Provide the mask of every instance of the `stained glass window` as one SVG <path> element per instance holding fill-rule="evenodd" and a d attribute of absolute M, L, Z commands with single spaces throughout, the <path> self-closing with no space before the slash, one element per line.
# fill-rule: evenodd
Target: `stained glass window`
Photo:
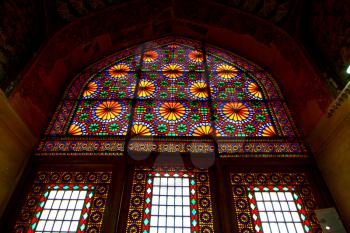
<path fill-rule="evenodd" d="M 111 177 L 111 172 L 71 172 L 39 171 L 25 202 L 21 209 L 21 212 L 15 226 L 15 231 L 32 233 L 37 232 L 47 233 L 52 232 L 76 232 L 80 233 L 87 232 L 101 232 L 102 228 L 102 217 L 105 209 Z"/>
<path fill-rule="evenodd" d="M 136 170 L 134 174 L 129 210 L 127 228 L 127 232 L 137 232 L 152 233 L 161 232 L 184 233 L 207 232 L 214 232 L 213 223 L 213 218 L 210 189 L 209 184 L 209 177 L 206 171 L 196 171 L 174 170 L 173 169 L 152 171 L 147 169 Z"/>
<path fill-rule="evenodd" d="M 233 206 L 236 216 L 234 221 L 237 225 L 240 232 L 254 231 L 259 233 L 288 232 L 320 232 L 320 228 L 317 222 L 314 211 L 316 208 L 316 203 L 311 191 L 311 187 L 306 178 L 305 174 L 287 173 L 231 173 L 231 179 L 233 202 Z"/>
<path fill-rule="evenodd" d="M 122 155 L 127 151 L 145 148 L 150 152 L 200 152 L 196 148 L 208 148 L 205 152 L 218 152 L 222 157 L 241 156 L 250 149 L 251 156 L 260 155 L 273 156 L 274 153 L 282 157 L 304 157 L 308 152 L 298 138 L 298 134 L 294 126 L 284 100 L 276 84 L 270 75 L 259 67 L 238 56 L 198 41 L 176 37 L 167 37 L 124 50 L 100 61 L 89 67 L 75 78 L 69 87 L 37 151 L 37 155 L 94 155 L 93 150 L 100 155 Z M 173 142 L 179 147 L 166 147 Z M 277 144 L 283 145 L 278 149 L 275 148 Z"/>

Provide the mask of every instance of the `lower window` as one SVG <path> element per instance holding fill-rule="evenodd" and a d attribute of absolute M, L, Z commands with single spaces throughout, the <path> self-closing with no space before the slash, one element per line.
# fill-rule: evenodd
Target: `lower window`
<path fill-rule="evenodd" d="M 213 232 L 213 217 L 208 173 L 205 171 L 190 171 L 170 169 L 166 170 L 154 170 L 144 169 L 142 170 L 136 170 L 134 174 L 127 226 L 127 232 L 158 233 L 184 233 Z"/>
<path fill-rule="evenodd" d="M 321 230 L 318 224 L 313 210 L 316 208 L 316 203 L 312 195 L 310 186 L 304 174 L 288 173 L 231 173 L 231 180 L 233 199 L 233 204 L 235 211 L 237 226 L 240 232 L 249 232 L 268 233 L 283 232 L 294 233 L 317 232 Z"/>

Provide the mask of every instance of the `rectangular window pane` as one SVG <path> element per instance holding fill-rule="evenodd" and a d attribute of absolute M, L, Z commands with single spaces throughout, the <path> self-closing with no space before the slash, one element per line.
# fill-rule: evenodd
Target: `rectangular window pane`
<path fill-rule="evenodd" d="M 85 200 L 89 194 L 87 190 L 74 191 L 68 189 L 64 190 L 51 190 L 46 194 L 47 198 L 44 205 L 43 210 L 39 218 L 35 231 L 44 233 L 59 232 L 77 232 L 79 225 L 79 221 L 81 217 L 82 210 L 84 206 Z M 59 186 L 55 186 L 56 189 Z"/>
<path fill-rule="evenodd" d="M 158 174 L 158 177 L 154 177 L 153 179 L 151 216 L 150 219 L 150 232 L 191 232 L 191 220 L 190 195 L 190 186 L 189 177 L 172 177 L 167 174 L 166 176 Z M 159 203 L 159 205 L 155 204 Z"/>
<path fill-rule="evenodd" d="M 299 214 L 296 207 L 295 201 L 293 198 L 293 193 L 290 191 L 277 191 L 263 191 L 255 191 L 254 195 L 257 201 L 257 207 L 259 214 L 260 219 L 262 223 L 263 232 L 290 232 L 288 233 L 295 232 L 298 230 L 303 229 Z"/>

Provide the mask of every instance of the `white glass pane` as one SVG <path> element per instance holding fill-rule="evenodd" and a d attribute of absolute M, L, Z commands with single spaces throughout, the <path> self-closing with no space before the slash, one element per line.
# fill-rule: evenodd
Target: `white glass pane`
<path fill-rule="evenodd" d="M 266 212 L 259 212 L 259 215 L 262 222 L 267 222 L 268 221 Z"/>
<path fill-rule="evenodd" d="M 288 211 L 289 209 L 287 202 L 280 202 L 281 206 L 281 209 L 284 211 Z"/>
<path fill-rule="evenodd" d="M 153 188 L 153 192 L 152 190 L 153 194 L 154 195 L 159 195 L 159 192 L 160 190 L 158 186 L 154 187 Z"/>
<path fill-rule="evenodd" d="M 272 233 L 279 233 L 280 232 L 278 226 L 278 224 L 276 223 L 270 223 L 270 228 Z"/>
<path fill-rule="evenodd" d="M 183 199 L 180 195 L 180 197 L 176 196 L 175 199 L 175 205 L 183 205 L 182 200 Z"/>
<path fill-rule="evenodd" d="M 151 215 L 158 215 L 158 210 L 159 206 L 157 205 L 152 205 L 151 210 Z"/>
<path fill-rule="evenodd" d="M 64 219 L 67 220 L 71 220 L 73 218 L 74 212 L 75 211 L 70 210 L 66 211 L 66 213 Z"/>
<path fill-rule="evenodd" d="M 159 203 L 159 196 L 155 196 L 155 194 L 152 198 L 152 205 L 158 205 Z"/>
<path fill-rule="evenodd" d="M 183 209 L 183 216 L 190 216 L 190 207 L 188 206 L 184 206 Z"/>
<path fill-rule="evenodd" d="M 54 221 L 47 221 L 45 225 L 45 226 L 44 230 L 47 231 L 51 231 L 53 227 Z"/>
<path fill-rule="evenodd" d="M 57 191 L 50 191 L 49 194 L 48 199 L 55 199 L 55 198 Z"/>
<path fill-rule="evenodd" d="M 150 225 L 153 226 L 157 226 L 158 224 L 158 216 L 151 216 L 150 221 Z"/>
<path fill-rule="evenodd" d="M 166 213 L 167 207 L 165 206 L 160 206 L 159 209 L 159 215 L 166 215 Z"/>
<path fill-rule="evenodd" d="M 287 223 L 287 228 L 289 233 L 296 233 L 296 231 L 293 223 Z"/>
<path fill-rule="evenodd" d="M 167 203 L 167 197 L 165 196 L 160 196 L 159 200 L 159 204 L 162 205 L 166 205 Z"/>
<path fill-rule="evenodd" d="M 270 195 L 272 201 L 277 201 L 278 199 L 277 193 L 275 192 L 271 192 Z"/>
<path fill-rule="evenodd" d="M 168 216 L 167 219 L 167 226 L 174 226 L 175 222 L 175 218 L 173 217 Z"/>
<path fill-rule="evenodd" d="M 160 190 L 160 195 L 167 195 L 167 187 L 165 186 L 166 187 L 161 187 Z"/>
<path fill-rule="evenodd" d="M 71 199 L 78 199 L 79 197 L 79 191 L 73 191 L 71 197 Z"/>
<path fill-rule="evenodd" d="M 58 212 L 56 218 L 58 220 L 63 220 L 65 215 L 66 210 L 65 212 L 65 210 L 61 210 L 59 211 Z"/>
<path fill-rule="evenodd" d="M 40 231 L 44 230 L 44 227 L 46 223 L 46 221 L 39 221 L 37 226 L 36 231 Z"/>
<path fill-rule="evenodd" d="M 168 178 L 168 186 L 174 186 L 175 184 L 174 178 Z"/>
<path fill-rule="evenodd" d="M 182 206 L 176 206 L 175 209 L 175 216 L 182 216 L 183 212 L 182 214 Z"/>
<path fill-rule="evenodd" d="M 272 211 L 273 210 L 272 203 L 270 202 L 265 202 L 265 205 L 266 211 Z"/>
<path fill-rule="evenodd" d="M 80 191 L 79 198 L 79 199 L 84 200 L 86 198 L 87 192 L 88 191 Z"/>
<path fill-rule="evenodd" d="M 158 221 L 158 226 L 165 226 L 166 224 L 166 217 L 164 216 L 159 216 Z"/>
<path fill-rule="evenodd" d="M 69 200 L 68 209 L 74 209 L 76 205 L 77 201 L 75 200 L 71 200 L 70 202 Z"/>
<path fill-rule="evenodd" d="M 175 201 L 174 196 L 168 196 L 167 199 L 168 197 L 167 205 L 174 205 L 175 203 Z"/>
<path fill-rule="evenodd" d="M 62 225 L 61 231 L 68 231 L 69 230 L 70 222 L 71 221 L 64 221 Z"/>
<path fill-rule="evenodd" d="M 266 233 L 271 233 L 270 228 L 268 223 L 262 223 L 263 232 Z M 274 231 L 273 233 L 275 233 Z"/>
<path fill-rule="evenodd" d="M 190 194 L 190 192 L 189 188 L 183 188 L 183 195 L 185 196 L 189 196 Z"/>
<path fill-rule="evenodd" d="M 62 199 L 65 191 L 59 190 L 61 191 L 57 191 L 57 193 L 55 197 L 55 199 Z"/>
<path fill-rule="evenodd" d="M 53 202 L 53 200 L 47 200 L 45 204 L 44 209 L 48 209 L 52 208 Z"/>
<path fill-rule="evenodd" d="M 259 211 L 264 211 L 265 209 L 264 203 L 262 202 L 257 202 L 257 206 Z"/>
<path fill-rule="evenodd" d="M 183 233 L 191 233 L 191 229 L 189 228 L 185 228 L 183 231 Z"/>
<path fill-rule="evenodd" d="M 175 207 L 173 206 L 168 206 L 167 210 L 167 214 L 171 216 L 173 216 L 175 213 Z"/>
<path fill-rule="evenodd" d="M 44 210 L 41 215 L 40 218 L 41 219 L 47 219 L 50 212 L 49 210 Z"/>
<path fill-rule="evenodd" d="M 281 206 L 280 206 L 279 202 L 276 201 L 272 203 L 273 205 L 273 209 L 276 211 L 280 211 L 281 210 Z"/>
<path fill-rule="evenodd" d="M 73 191 L 65 191 L 63 198 L 64 199 L 70 199 L 72 192 Z"/>
<path fill-rule="evenodd" d="M 57 212 L 59 211 L 55 210 L 51 210 L 49 215 L 48 219 L 53 220 L 57 219 L 56 218 Z"/>
<path fill-rule="evenodd" d="M 154 178 L 153 182 L 154 186 L 159 186 L 160 184 L 160 178 Z"/>
<path fill-rule="evenodd" d="M 182 217 L 175 217 L 175 226 L 178 227 L 182 227 L 182 223 L 183 225 L 182 221 Z"/>
<path fill-rule="evenodd" d="M 288 202 L 289 208 L 291 211 L 297 211 L 297 208 L 294 202 Z"/>
<path fill-rule="evenodd" d="M 60 207 L 61 201 L 59 200 L 54 200 L 53 202 L 52 209 L 58 209 Z"/>
<path fill-rule="evenodd" d="M 150 227 L 150 233 L 157 233 L 157 227 Z M 152 224 L 151 223 L 151 225 L 152 225 Z"/>
<path fill-rule="evenodd" d="M 53 231 L 59 231 L 61 228 L 61 226 L 63 222 L 61 221 L 55 221 L 53 228 Z"/>
<path fill-rule="evenodd" d="M 277 222 L 284 222 L 284 220 L 283 213 L 281 212 L 275 212 Z"/>
<path fill-rule="evenodd" d="M 60 209 L 67 209 L 68 207 L 69 200 L 68 202 L 68 200 L 65 200 L 61 201 Z"/>
<path fill-rule="evenodd" d="M 270 196 L 268 192 L 263 192 L 262 194 L 264 202 L 265 201 L 266 201 L 270 200 Z"/>
<path fill-rule="evenodd" d="M 166 228 L 164 228 L 160 227 L 159 229 L 158 227 L 158 233 L 166 233 Z"/>
<path fill-rule="evenodd" d="M 185 187 L 189 186 L 189 179 L 183 179 L 183 184 L 181 184 Z"/>
<path fill-rule="evenodd" d="M 173 187 L 168 187 L 168 195 L 174 195 L 175 193 L 175 188 Z"/>
<path fill-rule="evenodd" d="M 188 197 L 184 197 L 183 200 L 183 205 L 185 206 L 189 206 L 190 204 L 190 198 Z"/>
<path fill-rule="evenodd" d="M 182 230 L 182 228 L 175 228 L 175 233 L 183 233 Z"/>
<path fill-rule="evenodd" d="M 80 220 L 81 212 L 81 210 L 77 211 L 74 211 L 73 218 L 73 220 Z"/>
<path fill-rule="evenodd" d="M 82 209 L 84 204 L 84 200 L 78 200 L 75 208 L 78 209 Z"/>
<path fill-rule="evenodd" d="M 286 200 L 284 193 L 285 192 L 278 192 L 277 194 L 280 201 Z"/>
<path fill-rule="evenodd" d="M 163 186 L 167 186 L 167 178 L 160 178 L 160 185 Z"/>
<path fill-rule="evenodd" d="M 294 222 L 300 222 L 300 217 L 298 213 L 299 212 L 292 212 L 291 215 L 292 213 L 292 218 Z"/>
<path fill-rule="evenodd" d="M 257 201 L 261 201 L 262 200 L 262 196 L 260 192 L 256 192 L 255 195 L 255 197 Z"/>
<path fill-rule="evenodd" d="M 284 217 L 286 222 L 291 222 L 292 221 L 292 217 L 290 213 L 288 212 L 284 212 Z"/>
<path fill-rule="evenodd" d="M 287 233 L 288 231 L 287 232 L 287 227 L 285 223 L 278 223 L 278 224 L 280 231 L 278 232 L 282 232 L 280 233 L 285 232 Z"/>
<path fill-rule="evenodd" d="M 290 201 L 294 201 L 293 197 L 291 192 L 287 192 L 285 193 L 286 199 L 286 200 Z"/>
<path fill-rule="evenodd" d="M 166 233 L 174 233 L 175 229 L 173 228 L 168 228 L 170 227 L 166 228 Z"/>
<path fill-rule="evenodd" d="M 267 213 L 269 221 L 272 222 L 276 222 L 276 218 L 275 217 L 274 212 L 269 212 Z"/>
<path fill-rule="evenodd" d="M 183 217 L 183 226 L 186 227 L 190 227 L 191 225 L 190 217 Z"/>
<path fill-rule="evenodd" d="M 182 178 L 175 178 L 175 186 L 182 186 Z"/>
<path fill-rule="evenodd" d="M 175 195 L 181 196 L 182 194 L 182 187 L 176 187 L 175 190 Z"/>
<path fill-rule="evenodd" d="M 70 231 L 75 232 L 76 231 L 78 227 L 78 223 L 80 222 L 76 221 L 72 221 L 70 226 L 69 229 Z"/>
<path fill-rule="evenodd" d="M 296 229 L 296 232 L 299 233 L 304 233 L 304 231 L 303 227 L 301 223 L 295 223 L 294 225 Z"/>

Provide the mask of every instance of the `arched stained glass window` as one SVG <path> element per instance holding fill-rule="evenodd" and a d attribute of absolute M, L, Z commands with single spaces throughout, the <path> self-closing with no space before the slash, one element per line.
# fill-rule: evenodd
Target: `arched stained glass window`
<path fill-rule="evenodd" d="M 269 74 L 259 67 L 236 55 L 196 41 L 177 37 L 168 37 L 125 50 L 111 56 L 89 67 L 75 78 L 68 89 L 36 153 L 42 155 L 92 155 L 96 151 L 100 155 L 121 155 L 128 150 L 142 152 L 215 152 L 223 156 L 265 156 L 302 157 L 306 152 L 305 148 L 298 140 L 298 134 L 293 124 L 285 102 L 278 87 Z"/>

